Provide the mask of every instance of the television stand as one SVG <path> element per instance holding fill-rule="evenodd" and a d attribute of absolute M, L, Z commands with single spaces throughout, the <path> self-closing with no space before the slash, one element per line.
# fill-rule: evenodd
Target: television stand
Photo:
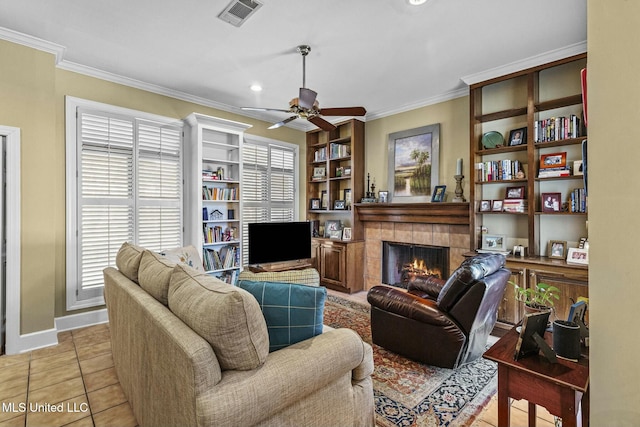
<path fill-rule="evenodd" d="M 251 272 L 257 273 L 264 272 L 278 272 L 290 270 L 298 270 L 308 268 L 312 268 L 313 266 L 310 259 L 302 259 L 291 261 L 279 262 L 260 264 L 249 265 L 248 268 Z"/>

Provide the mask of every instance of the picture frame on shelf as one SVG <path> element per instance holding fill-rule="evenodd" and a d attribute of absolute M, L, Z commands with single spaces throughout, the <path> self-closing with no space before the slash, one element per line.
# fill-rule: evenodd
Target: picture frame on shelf
<path fill-rule="evenodd" d="M 350 176 L 351 174 L 351 167 L 349 166 L 345 166 L 343 172 L 344 176 Z"/>
<path fill-rule="evenodd" d="M 352 190 L 349 188 L 347 188 L 343 190 L 343 200 L 345 201 L 345 205 L 346 209 L 349 209 L 351 207 L 352 201 Z"/>
<path fill-rule="evenodd" d="M 346 209 L 345 200 L 335 200 L 334 203 L 334 210 L 344 210 Z"/>
<path fill-rule="evenodd" d="M 558 168 L 562 168 L 566 167 L 566 162 L 567 152 L 556 152 L 558 153 L 542 154 L 540 157 L 540 169 Z"/>
<path fill-rule="evenodd" d="M 378 201 L 381 203 L 387 203 L 388 201 L 388 191 L 379 191 L 378 194 Z"/>
<path fill-rule="evenodd" d="M 328 209 L 329 203 L 327 190 L 322 190 L 321 193 L 321 209 Z"/>
<path fill-rule="evenodd" d="M 516 146 L 526 144 L 527 140 L 527 127 L 524 127 L 516 129 L 510 131 L 509 140 L 509 146 Z"/>
<path fill-rule="evenodd" d="M 573 175 L 576 176 L 583 176 L 584 174 L 583 165 L 583 161 L 581 160 L 575 160 L 573 163 Z"/>
<path fill-rule="evenodd" d="M 324 226 L 324 238 L 342 238 L 342 230 L 343 228 L 341 220 L 326 220 Z M 338 235 L 339 233 L 339 237 L 337 237 Z"/>
<path fill-rule="evenodd" d="M 398 132 L 390 133 L 388 139 L 388 185 L 390 202 L 403 202 L 414 203 L 431 201 L 434 188 L 438 185 L 439 169 L 440 124 L 438 123 Z"/>
<path fill-rule="evenodd" d="M 321 207 L 321 200 L 318 198 L 314 198 L 310 199 L 310 209 L 313 210 L 319 210 Z"/>
<path fill-rule="evenodd" d="M 573 248 L 569 248 L 567 253 L 566 262 L 571 264 L 588 265 L 589 260 L 588 253 L 588 249 Z"/>
<path fill-rule="evenodd" d="M 496 212 L 502 212 L 503 208 L 503 200 L 493 200 L 492 203 L 491 207 L 491 211 Z"/>
<path fill-rule="evenodd" d="M 561 193 L 557 193 L 541 193 L 541 202 L 542 212 L 562 212 Z"/>
<path fill-rule="evenodd" d="M 344 229 L 343 227 L 342 240 L 345 241 L 350 241 L 352 238 L 352 231 L 351 227 L 345 227 Z"/>
<path fill-rule="evenodd" d="M 515 186 L 511 187 L 507 187 L 506 189 L 505 196 L 506 199 L 524 199 L 525 197 L 525 186 Z"/>
<path fill-rule="evenodd" d="M 344 174 L 344 167 L 343 167 L 339 166 L 341 167 L 336 167 L 335 173 L 335 177 L 342 177 Z"/>
<path fill-rule="evenodd" d="M 481 249 L 491 251 L 506 251 L 506 235 L 498 234 L 486 234 L 482 236 L 482 242 Z"/>
<path fill-rule="evenodd" d="M 490 212 L 491 210 L 492 204 L 491 200 L 481 200 L 479 206 L 479 212 Z"/>
<path fill-rule="evenodd" d="M 313 179 L 322 179 L 326 177 L 326 168 L 324 167 L 314 167 L 313 170 Z"/>
<path fill-rule="evenodd" d="M 434 187 L 433 196 L 432 194 L 431 202 L 443 202 L 445 201 L 446 191 L 446 185 L 438 185 Z"/>
<path fill-rule="evenodd" d="M 548 258 L 561 259 L 565 259 L 566 255 L 567 242 L 565 241 L 554 240 L 550 240 L 547 247 L 548 249 Z"/>

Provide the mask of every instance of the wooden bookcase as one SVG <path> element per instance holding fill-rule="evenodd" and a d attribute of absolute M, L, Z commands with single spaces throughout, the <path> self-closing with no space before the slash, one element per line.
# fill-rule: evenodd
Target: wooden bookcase
<path fill-rule="evenodd" d="M 332 131 L 314 130 L 307 133 L 306 138 L 306 172 L 307 220 L 318 222 L 320 235 L 313 238 L 313 255 L 315 266 L 319 270 L 321 283 L 326 287 L 350 293 L 364 289 L 363 276 L 364 250 L 364 230 L 352 206 L 364 196 L 364 122 L 354 119 L 336 124 L 336 129 Z M 351 240 L 325 237 L 324 230 L 327 221 L 340 221 L 342 226 L 351 230 Z"/>
<path fill-rule="evenodd" d="M 470 194 L 471 250 L 482 248 L 482 238 L 487 235 L 504 236 L 507 251 L 517 244 L 528 248 L 527 256 L 507 256 L 507 265 L 512 271 L 512 281 L 525 286 L 533 286 L 540 282 L 553 284 L 561 289 L 561 302 L 556 305 L 556 318 L 566 319 L 571 301 L 579 296 L 588 297 L 588 267 L 568 263 L 563 259 L 548 258 L 549 241 L 554 240 L 567 242 L 567 247 L 577 247 L 580 238 L 587 236 L 587 214 L 570 212 L 561 209 L 556 212 L 543 211 L 541 197 L 543 193 L 559 193 L 561 202 L 567 202 L 575 189 L 583 187 L 583 176 L 573 173 L 569 176 L 549 178 L 538 178 L 541 155 L 565 153 L 568 165 L 582 158 L 582 142 L 587 139 L 584 127 L 579 127 L 579 135 L 566 137 L 559 135 L 546 142 L 536 141 L 536 121 L 576 115 L 582 124 L 582 101 L 580 79 L 580 70 L 586 67 L 586 53 L 470 85 L 470 175 L 472 182 Z M 522 212 L 481 211 L 481 206 L 496 200 L 505 200 L 509 188 L 523 188 L 526 207 Z M 509 325 L 519 321 L 522 314 L 520 304 L 513 299 L 513 294 L 509 286 L 499 313 L 499 320 Z M 487 177 L 488 162 L 508 168 L 517 162 L 521 165 L 524 176 L 516 174 Z M 487 148 L 482 144 L 483 135 L 492 131 L 501 133 L 505 139 L 501 146 Z M 510 131 L 526 128 L 526 137 L 520 145 L 509 145 Z"/>

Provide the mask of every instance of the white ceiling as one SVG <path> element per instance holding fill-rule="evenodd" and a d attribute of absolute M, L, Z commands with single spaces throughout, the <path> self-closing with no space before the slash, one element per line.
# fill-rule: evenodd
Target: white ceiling
<path fill-rule="evenodd" d="M 217 18 L 229 0 L 0 0 L 0 26 L 12 31 L 1 31 L 0 37 L 21 40 L 21 33 L 59 45 L 58 60 L 61 67 L 192 100 L 226 110 L 275 122 L 289 116 L 284 113 L 259 114 L 240 111 L 240 107 L 288 108 L 288 101 L 297 95 L 302 82 L 302 58 L 295 47 L 308 43 L 312 49 L 306 61 L 306 86 L 317 91 L 321 107 L 365 106 L 369 120 L 460 96 L 466 93 L 467 82 L 501 74 L 585 51 L 587 30 L 586 0 L 431 0 L 421 6 L 409 6 L 407 0 L 261 0 L 264 5 L 239 28 Z M 260 83 L 264 89 L 259 95 L 248 89 L 252 83 Z M 311 128 L 301 119 L 290 124 L 304 130 Z"/>

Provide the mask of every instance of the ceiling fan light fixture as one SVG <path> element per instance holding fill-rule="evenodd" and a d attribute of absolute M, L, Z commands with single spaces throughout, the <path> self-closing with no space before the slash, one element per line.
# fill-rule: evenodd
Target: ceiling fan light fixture
<path fill-rule="evenodd" d="M 250 87 L 251 90 L 255 92 L 261 92 L 263 89 L 261 85 L 259 84 L 252 84 Z"/>
<path fill-rule="evenodd" d="M 407 0 L 408 4 L 414 6 L 418 6 L 423 4 L 426 3 L 427 0 Z"/>

